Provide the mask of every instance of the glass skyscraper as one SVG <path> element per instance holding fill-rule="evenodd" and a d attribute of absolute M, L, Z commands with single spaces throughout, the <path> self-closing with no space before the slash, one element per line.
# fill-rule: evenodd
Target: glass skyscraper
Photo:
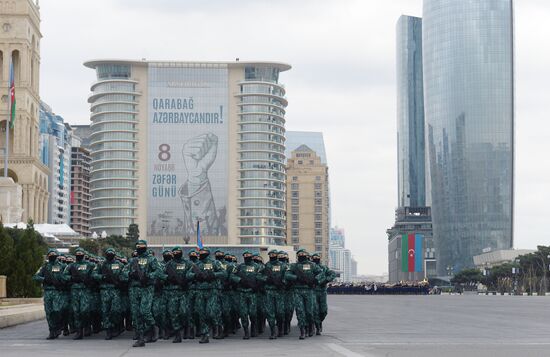
<path fill-rule="evenodd" d="M 422 54 L 422 19 L 408 16 L 401 16 L 397 24 L 397 46 L 396 50 L 397 60 L 397 129 L 398 157 L 398 207 L 426 207 L 425 167 L 424 118 Z"/>
<path fill-rule="evenodd" d="M 424 96 L 428 169 L 430 178 L 433 226 L 438 263 L 438 272 L 441 276 L 473 265 L 473 256 L 482 252 L 484 248 L 505 249 L 513 246 L 514 143 L 514 102 L 513 7 L 512 0 L 425 0 L 423 11 L 423 50 Z"/>

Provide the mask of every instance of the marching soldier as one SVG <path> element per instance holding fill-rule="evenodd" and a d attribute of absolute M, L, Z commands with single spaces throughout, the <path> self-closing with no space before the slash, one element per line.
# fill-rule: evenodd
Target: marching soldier
<path fill-rule="evenodd" d="M 43 265 L 36 273 L 33 277 L 34 280 L 42 283 L 44 290 L 44 305 L 49 331 L 48 340 L 55 339 L 60 335 L 63 328 L 63 314 L 66 303 L 66 295 L 63 290 L 65 289 L 63 275 L 65 265 L 58 261 L 58 252 L 54 249 L 49 249 L 47 256 L 47 261 Z"/>
<path fill-rule="evenodd" d="M 124 266 L 115 259 L 116 254 L 113 248 L 108 248 L 105 252 L 106 259 L 100 263 L 94 273 L 94 277 L 100 284 L 101 310 L 101 323 L 106 332 L 105 340 L 110 340 L 120 334 L 121 330 L 120 331 L 123 310 L 119 288 L 120 282 L 120 275 Z"/>
<path fill-rule="evenodd" d="M 285 274 L 285 279 L 293 282 L 294 301 L 300 334 L 299 339 L 304 340 L 307 328 L 309 337 L 313 336 L 313 326 L 314 322 L 313 317 L 313 289 L 318 282 L 317 277 L 321 272 L 320 268 L 315 264 L 308 261 L 308 253 L 304 248 L 297 251 L 298 261 L 290 265 Z"/>
<path fill-rule="evenodd" d="M 188 282 L 186 275 L 191 266 L 187 260 L 183 258 L 183 252 L 181 248 L 177 246 L 172 249 L 173 259 L 165 265 L 165 285 L 164 289 L 167 305 L 167 312 L 171 322 L 172 327 L 175 333 L 173 343 L 182 343 L 182 333 L 187 339 L 188 325 L 190 320 Z"/>
<path fill-rule="evenodd" d="M 132 308 L 135 310 L 135 326 L 137 329 L 138 338 L 133 347 L 143 347 L 146 343 L 155 342 L 154 337 L 154 327 L 155 323 L 152 312 L 152 302 L 154 294 L 154 283 L 161 268 L 156 258 L 148 253 L 147 248 L 147 242 L 144 240 L 138 240 L 136 244 L 136 250 L 137 256 L 131 259 L 126 268 L 125 274 L 129 282 L 130 288 L 134 288 L 133 292 L 130 296 Z"/>
<path fill-rule="evenodd" d="M 269 260 L 265 265 L 263 272 L 266 277 L 265 292 L 265 310 L 271 334 L 269 339 L 274 339 L 278 337 L 283 337 L 284 330 L 283 329 L 285 312 L 284 301 L 285 286 L 284 285 L 284 275 L 286 270 L 286 266 L 278 260 L 279 251 L 275 250 L 271 250 L 268 254 Z"/>
<path fill-rule="evenodd" d="M 75 252 L 76 261 L 65 267 L 64 274 L 64 279 L 70 283 L 71 289 L 71 304 L 73 313 L 74 323 L 77 330 L 77 335 L 73 338 L 78 341 L 84 337 L 84 328 L 89 329 L 91 322 L 92 301 L 93 297 L 89 287 L 92 281 L 92 273 L 95 267 L 92 263 L 88 262 L 84 258 L 86 254 L 82 248 L 77 248 Z"/>
<path fill-rule="evenodd" d="M 316 330 L 316 335 L 321 335 L 322 329 L 322 324 L 327 315 L 328 311 L 327 300 L 327 284 L 333 281 L 336 277 L 336 273 L 328 268 L 327 266 L 321 264 L 321 257 L 320 253 L 314 253 L 312 256 L 312 262 L 318 266 L 321 270 L 320 278 L 319 283 L 314 289 L 314 305 L 315 309 L 314 314 L 314 318 Z"/>

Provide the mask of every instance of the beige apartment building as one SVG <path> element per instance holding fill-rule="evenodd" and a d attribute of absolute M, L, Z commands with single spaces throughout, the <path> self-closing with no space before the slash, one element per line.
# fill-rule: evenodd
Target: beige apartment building
<path fill-rule="evenodd" d="M 90 231 L 124 235 L 131 223 L 138 223 L 141 235 L 153 244 L 193 244 L 196 240 L 198 221 L 205 244 L 286 245 L 285 109 L 287 105 L 284 86 L 279 82 L 279 74 L 290 69 L 290 65 L 273 62 L 208 62 L 107 60 L 86 61 L 85 66 L 96 70 L 97 81 L 92 84 L 89 100 L 91 107 L 91 210 Z"/>
<path fill-rule="evenodd" d="M 9 151 L 8 174 L 14 181 L 22 187 L 22 204 L 23 212 L 22 221 L 33 219 L 35 223 L 45 223 L 48 216 L 48 177 L 49 169 L 41 163 L 39 155 L 39 102 L 40 38 L 41 40 L 39 6 L 35 1 L 27 0 L 0 1 L 0 121 L 2 119 L 0 135 L 0 174 L 4 172 L 4 156 L 6 121 L 9 115 L 8 108 L 9 99 L 8 93 L 10 74 L 10 64 L 13 60 L 14 70 L 16 106 L 14 129 L 9 129 Z"/>
<path fill-rule="evenodd" d="M 306 145 L 302 145 L 293 151 L 287 162 L 287 235 L 289 242 L 296 250 L 304 248 L 310 252 L 321 252 L 323 264 L 328 264 L 329 236 L 329 204 L 328 169 L 327 165 L 321 162 L 321 158 L 311 149 Z"/>
<path fill-rule="evenodd" d="M 90 200 L 91 196 L 89 191 L 90 181 L 90 166 L 91 158 L 88 150 L 79 145 L 74 145 L 78 140 L 73 140 L 73 145 L 71 151 L 71 172 L 70 223 L 70 227 L 75 231 L 86 237 L 91 236 L 90 225 Z"/>

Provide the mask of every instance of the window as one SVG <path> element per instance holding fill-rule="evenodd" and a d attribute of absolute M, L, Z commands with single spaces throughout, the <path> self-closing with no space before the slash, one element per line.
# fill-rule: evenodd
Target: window
<path fill-rule="evenodd" d="M 292 220 L 297 221 L 298 219 L 298 214 L 292 214 Z"/>
<path fill-rule="evenodd" d="M 292 197 L 294 198 L 298 198 L 299 196 L 299 191 L 292 191 Z"/>
<path fill-rule="evenodd" d="M 315 206 L 315 213 L 321 213 L 322 211 L 322 206 Z"/>
<path fill-rule="evenodd" d="M 315 193 L 315 197 L 322 197 L 322 195 L 321 191 L 316 191 Z"/>
<path fill-rule="evenodd" d="M 315 201 L 315 205 L 322 205 L 322 199 L 316 198 Z"/>
<path fill-rule="evenodd" d="M 309 163 L 311 165 L 313 165 L 314 164 L 314 160 L 310 160 Z"/>
<path fill-rule="evenodd" d="M 316 190 L 321 190 L 322 186 L 322 184 L 320 183 L 315 183 L 314 187 L 315 187 Z"/>
<path fill-rule="evenodd" d="M 297 199 L 292 199 L 291 203 L 293 204 L 291 205 L 298 205 L 299 204 L 299 200 Z"/>
<path fill-rule="evenodd" d="M 315 220 L 318 221 L 322 221 L 322 215 L 320 214 L 316 214 L 315 216 Z"/>
<path fill-rule="evenodd" d="M 292 243 L 294 244 L 298 244 L 299 242 L 299 238 L 297 237 L 292 237 Z"/>
<path fill-rule="evenodd" d="M 298 206 L 294 206 L 291 208 L 291 212 L 294 213 L 299 213 L 299 208 Z"/>
<path fill-rule="evenodd" d="M 322 236 L 322 230 L 318 230 L 320 229 L 316 230 L 315 229 L 315 234 L 318 238 L 318 236 Z"/>
<path fill-rule="evenodd" d="M 298 179 L 298 177 L 297 176 L 293 176 L 292 179 L 292 181 L 297 181 Z"/>
<path fill-rule="evenodd" d="M 292 223 L 292 228 L 294 229 L 298 229 L 299 227 L 299 222 L 295 222 L 297 221 L 293 222 Z"/>
<path fill-rule="evenodd" d="M 318 229 L 322 229 L 322 222 L 315 222 L 315 228 Z"/>
<path fill-rule="evenodd" d="M 291 185 L 291 189 L 294 190 L 298 190 L 299 188 L 299 184 L 297 183 L 292 183 Z"/>
<path fill-rule="evenodd" d="M 317 244 L 321 244 L 322 242 L 322 238 L 320 237 L 315 237 L 315 243 Z"/>
<path fill-rule="evenodd" d="M 321 176 L 316 176 L 316 181 L 320 181 L 321 180 Z"/>
<path fill-rule="evenodd" d="M 320 245 L 316 245 L 315 248 L 316 251 L 322 251 L 322 246 Z"/>
<path fill-rule="evenodd" d="M 298 251 L 300 248 L 300 246 L 298 245 L 294 245 L 293 249 L 294 247 L 294 251 Z"/>

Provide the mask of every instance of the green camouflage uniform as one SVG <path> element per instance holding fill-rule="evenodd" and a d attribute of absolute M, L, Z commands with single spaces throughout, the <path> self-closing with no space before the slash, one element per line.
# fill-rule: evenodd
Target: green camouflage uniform
<path fill-rule="evenodd" d="M 300 260 L 296 263 L 291 264 L 285 274 L 285 279 L 293 282 L 294 304 L 298 321 L 298 325 L 301 331 L 301 338 L 303 338 L 303 329 L 313 326 L 314 321 L 313 312 L 314 307 L 313 290 L 314 286 L 318 283 L 317 276 L 321 273 L 320 269 L 315 263 L 310 263 L 306 256 L 304 260 Z M 301 252 L 306 252 L 302 249 L 297 251 L 297 255 L 299 256 Z"/>
<path fill-rule="evenodd" d="M 99 264 L 94 274 L 95 279 L 100 283 L 101 315 L 101 323 L 103 328 L 107 330 L 107 338 L 110 339 L 115 328 L 120 328 L 123 315 L 123 310 L 121 296 L 119 288 L 120 282 L 120 276 L 124 268 L 123 264 L 114 259 L 115 253 L 111 247 L 106 250 L 107 259 Z"/>
<path fill-rule="evenodd" d="M 320 254 L 313 254 L 313 262 L 318 265 L 321 270 L 319 277 L 319 282 L 314 289 L 314 319 L 318 335 L 322 330 L 322 323 L 326 317 L 328 312 L 327 297 L 327 284 L 332 281 L 336 278 L 336 273 L 328 268 L 327 266 L 320 264 Z"/>
<path fill-rule="evenodd" d="M 162 278 L 165 280 L 164 291 L 167 303 L 167 311 L 172 327 L 175 331 L 176 335 L 174 342 L 181 342 L 181 337 L 182 329 L 187 328 L 190 320 L 188 285 L 187 277 L 187 273 L 191 266 L 191 264 L 179 254 L 165 265 L 165 276 Z M 173 254 L 181 252 L 181 248 L 175 247 L 172 251 Z"/>
<path fill-rule="evenodd" d="M 274 338 L 275 327 L 278 327 L 278 336 L 282 338 L 285 314 L 284 277 L 286 269 L 286 265 L 277 259 L 278 255 L 278 251 L 269 251 L 270 261 L 266 263 L 263 272 L 266 278 L 265 290 L 266 292 L 265 303 L 265 307 L 268 323 L 272 332 L 271 338 Z"/>
<path fill-rule="evenodd" d="M 203 338 L 200 342 L 208 342 L 210 328 L 216 328 L 220 323 L 220 317 L 221 313 L 218 298 L 216 292 L 218 286 L 217 279 L 222 279 L 226 274 L 217 261 L 213 260 L 208 257 L 209 252 L 205 247 L 201 252 L 207 251 L 206 256 L 200 253 L 200 259 L 195 263 L 187 273 L 187 278 L 196 282 L 195 286 L 196 292 L 194 308 L 196 315 L 199 319 L 198 323 L 200 332 Z"/>
<path fill-rule="evenodd" d="M 81 248 L 77 248 L 76 252 L 77 260 L 67 266 L 64 271 L 64 278 L 70 283 L 71 289 L 71 303 L 75 327 L 78 331 L 77 337 L 82 337 L 82 329 L 91 325 L 91 314 L 93 307 L 93 297 L 89 287 L 92 281 L 92 273 L 95 267 L 94 263 L 84 260 L 84 259 L 78 261 L 79 253 L 85 253 Z"/>
<path fill-rule="evenodd" d="M 46 317 L 50 333 L 48 339 L 56 338 L 60 333 L 63 327 L 63 313 L 67 303 L 67 296 L 65 292 L 63 273 L 66 266 L 57 260 L 52 261 L 48 260 L 36 273 L 33 277 L 34 280 L 42 283 L 44 290 L 44 305 Z M 47 256 L 57 257 L 59 253 L 54 249 L 49 249 Z"/>
<path fill-rule="evenodd" d="M 155 283 L 154 296 L 152 308 L 154 320 L 156 325 L 159 329 L 162 338 L 164 337 L 164 333 L 167 333 L 170 328 L 170 319 L 168 315 L 168 303 L 166 299 L 166 295 L 164 289 L 164 281 L 161 279 L 157 279 Z M 170 261 L 171 257 L 171 250 L 164 250 L 163 253 L 164 260 L 160 260 L 159 263 L 160 268 L 159 274 L 164 274 L 166 264 Z"/>
<path fill-rule="evenodd" d="M 133 320 L 135 317 L 134 326 L 136 327 L 138 335 L 138 342 L 135 346 L 142 346 L 144 337 L 147 333 L 148 342 L 150 342 L 155 322 L 152 311 L 152 305 L 154 293 L 154 285 L 161 268 L 156 258 L 148 253 L 146 249 L 138 248 L 138 253 L 137 257 L 133 257 L 125 268 L 124 275 L 128 278 L 130 289 L 130 303 L 134 312 Z M 146 241 L 140 240 L 135 245 L 146 245 Z"/>

